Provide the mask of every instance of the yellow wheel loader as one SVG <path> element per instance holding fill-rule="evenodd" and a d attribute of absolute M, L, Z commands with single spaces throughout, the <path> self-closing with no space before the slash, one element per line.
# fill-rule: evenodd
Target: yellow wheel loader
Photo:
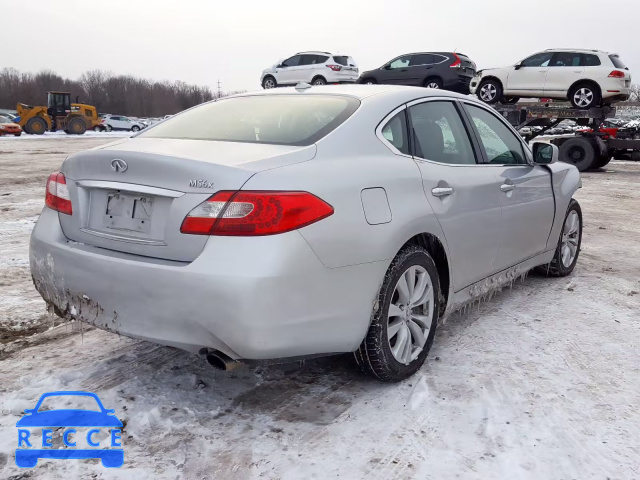
<path fill-rule="evenodd" d="M 42 135 L 47 131 L 63 130 L 68 134 L 84 134 L 87 129 L 99 129 L 101 121 L 94 106 L 70 102 L 70 93 L 64 92 L 48 92 L 48 99 L 47 106 L 31 106 L 20 103 L 16 107 L 18 116 L 15 120 L 23 129 L 26 133 Z"/>

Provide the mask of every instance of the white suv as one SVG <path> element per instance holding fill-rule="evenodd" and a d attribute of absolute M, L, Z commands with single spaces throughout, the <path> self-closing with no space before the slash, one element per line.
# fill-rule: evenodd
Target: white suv
<path fill-rule="evenodd" d="M 106 115 L 103 119 L 101 125 L 105 130 L 109 131 L 116 130 L 120 130 L 136 132 L 146 127 L 144 123 L 131 119 L 125 116 L 115 115 Z"/>
<path fill-rule="evenodd" d="M 631 76 L 627 68 L 617 55 L 595 50 L 551 49 L 533 55 L 512 66 L 478 71 L 470 85 L 470 91 L 483 101 L 491 104 L 501 101 L 505 103 L 515 103 L 520 98 L 536 98 L 541 97 L 565 100 L 569 99 L 574 107 L 585 109 L 628 99 L 630 95 Z"/>
<path fill-rule="evenodd" d="M 300 82 L 304 82 L 314 85 L 321 85 L 339 83 L 355 83 L 359 77 L 359 70 L 352 57 L 344 55 L 334 55 L 328 52 L 310 51 L 298 53 L 263 71 L 260 79 L 262 87 L 266 89 L 289 85 L 295 85 Z"/>

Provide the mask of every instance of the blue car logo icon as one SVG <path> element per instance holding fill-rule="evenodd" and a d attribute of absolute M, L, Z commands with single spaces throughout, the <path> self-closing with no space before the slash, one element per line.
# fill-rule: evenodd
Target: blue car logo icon
<path fill-rule="evenodd" d="M 30 468 L 35 467 L 39 459 L 86 459 L 99 458 L 105 467 L 120 467 L 124 462 L 124 452 L 122 448 L 75 448 L 76 442 L 70 439 L 78 433 L 75 427 L 94 427 L 87 431 L 86 438 L 87 444 L 92 447 L 101 447 L 100 443 L 97 439 L 97 435 L 101 433 L 100 427 L 110 431 L 110 447 L 121 447 L 120 439 L 122 423 L 114 414 L 114 409 L 106 409 L 95 393 L 79 391 L 59 391 L 42 394 L 34 408 L 25 410 L 25 414 L 16 424 L 18 431 L 18 447 L 15 453 L 15 461 L 17 466 L 24 468 Z M 43 402 L 49 398 L 62 396 L 75 397 L 84 397 L 84 401 L 94 399 L 98 409 L 57 409 L 40 411 Z M 67 448 L 53 448 L 53 428 L 64 428 L 62 437 Z M 42 448 L 35 448 L 35 440 L 31 439 L 32 428 L 42 428 Z"/>

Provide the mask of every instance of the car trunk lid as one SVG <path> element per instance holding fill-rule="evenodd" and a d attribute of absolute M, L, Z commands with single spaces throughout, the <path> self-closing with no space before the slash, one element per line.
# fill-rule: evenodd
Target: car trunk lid
<path fill-rule="evenodd" d="M 194 260 L 203 249 L 208 237 L 180 234 L 180 226 L 187 213 L 219 190 L 239 190 L 252 175 L 259 171 L 309 160 L 315 156 L 315 145 L 305 147 L 194 140 L 135 138 L 73 155 L 66 160 L 61 170 L 65 176 L 73 208 L 73 215 L 58 214 L 65 236 L 73 241 L 122 252 L 164 259 L 188 262 Z"/>

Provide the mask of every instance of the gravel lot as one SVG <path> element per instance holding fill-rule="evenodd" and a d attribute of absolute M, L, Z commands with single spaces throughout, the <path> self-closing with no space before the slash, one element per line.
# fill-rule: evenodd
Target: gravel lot
<path fill-rule="evenodd" d="M 335 357 L 282 368 L 241 368 L 231 373 L 214 371 L 199 356 L 52 319 L 31 283 L 28 265 L 28 236 L 43 206 L 45 181 L 68 154 L 112 141 L 113 136 L 0 139 L 0 401 L 3 410 L 0 419 L 0 478 L 213 478 L 218 479 L 275 478 L 369 478 L 464 479 L 507 478 L 536 479 L 640 479 L 640 275 L 640 163 L 613 161 L 602 171 L 583 174 L 583 187 L 576 196 L 583 208 L 585 227 L 581 255 L 574 275 L 563 280 L 531 276 L 463 315 L 455 314 L 439 330 L 427 363 L 415 377 L 397 385 L 383 385 L 354 373 L 347 357 Z M 104 469 L 97 461 L 41 461 L 35 469 L 24 471 L 15 467 L 16 421 L 45 391 L 57 390 L 94 390 L 124 423 L 125 465 L 120 469 Z"/>

